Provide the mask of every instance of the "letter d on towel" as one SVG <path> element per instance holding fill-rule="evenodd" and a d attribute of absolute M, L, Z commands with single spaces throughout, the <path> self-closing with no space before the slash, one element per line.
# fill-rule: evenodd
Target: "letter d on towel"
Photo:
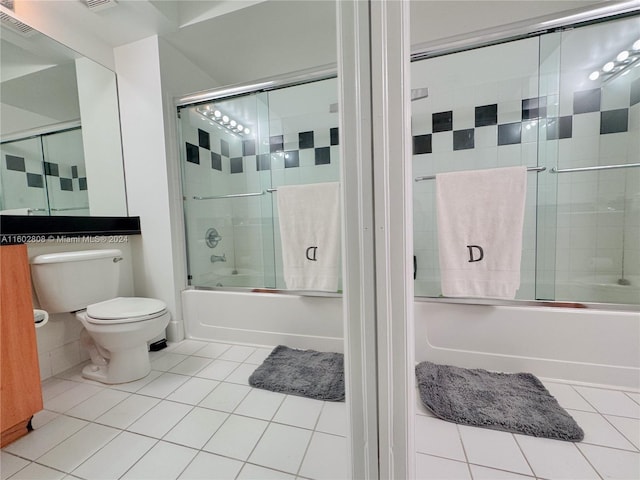
<path fill-rule="evenodd" d="M 316 256 L 318 247 L 316 246 L 311 246 L 306 249 L 306 258 L 311 261 L 317 261 L 317 260 Z"/>
<path fill-rule="evenodd" d="M 469 263 L 473 262 L 477 262 L 482 260 L 484 256 L 483 248 L 477 245 L 467 245 L 467 247 L 469 251 Z M 474 248 L 478 250 L 479 252 L 479 256 L 478 258 L 474 258 Z"/>

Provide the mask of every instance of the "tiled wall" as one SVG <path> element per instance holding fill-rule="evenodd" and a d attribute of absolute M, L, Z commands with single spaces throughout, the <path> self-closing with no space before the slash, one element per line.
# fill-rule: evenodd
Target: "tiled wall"
<path fill-rule="evenodd" d="M 267 189 L 284 185 L 339 181 L 338 113 L 330 112 L 330 105 L 337 101 L 336 81 L 331 79 L 255 95 L 252 107 L 254 134 L 241 136 L 231 134 L 206 120 L 192 106 L 181 111 L 182 140 L 184 147 L 182 154 L 183 190 L 186 200 L 186 216 L 191 284 L 202 286 L 244 286 L 284 288 L 275 193 L 267 193 Z M 206 231 L 214 227 L 223 238 L 215 248 L 208 248 L 205 241 Z M 266 192 L 259 196 L 201 200 L 193 200 L 194 196 L 206 196 Z M 226 262 L 210 262 L 210 256 L 225 254 Z"/>
<path fill-rule="evenodd" d="M 413 176 L 432 175 L 441 172 L 492 168 L 518 165 L 537 166 L 538 118 L 541 112 L 535 106 L 539 95 L 537 71 L 537 40 L 529 39 L 513 43 L 416 62 L 412 64 L 412 88 L 428 88 L 429 96 L 412 103 Z M 414 183 L 414 251 L 417 260 L 416 295 L 440 296 L 440 287 L 435 206 L 435 181 L 427 180 Z M 529 173 L 528 177 L 522 269 L 522 284 L 518 296 L 533 297 L 535 288 L 536 173 Z"/>
<path fill-rule="evenodd" d="M 3 144 L 1 148 L 2 200 L 2 209 L 17 209 L 21 208 L 46 209 L 48 200 L 52 215 L 88 215 L 87 181 L 84 160 L 81 130 L 77 129 L 56 134 L 52 134 Z M 45 214 L 48 212 L 36 211 L 32 214 Z"/>
<path fill-rule="evenodd" d="M 631 69 L 631 73 L 604 85 L 586 79 L 590 72 L 575 72 L 575 63 L 592 44 L 596 45 L 611 26 L 605 24 L 553 35 L 519 41 L 417 62 L 412 65 L 412 88 L 429 88 L 428 98 L 415 101 L 412 108 L 413 163 L 415 176 L 448 171 L 480 169 L 516 165 L 565 168 L 638 162 L 640 158 L 639 125 L 640 69 Z M 638 227 L 640 169 L 629 168 L 597 172 L 556 174 L 529 172 L 522 260 L 522 283 L 517 299 L 550 298 L 591 301 L 615 301 L 594 298 L 588 290 L 575 288 L 576 282 L 590 281 L 596 275 L 620 276 L 624 257 L 625 273 L 637 275 L 640 268 L 640 231 Z M 423 181 L 414 185 L 414 235 L 418 269 L 416 291 L 418 295 L 440 295 L 433 181 Z"/>

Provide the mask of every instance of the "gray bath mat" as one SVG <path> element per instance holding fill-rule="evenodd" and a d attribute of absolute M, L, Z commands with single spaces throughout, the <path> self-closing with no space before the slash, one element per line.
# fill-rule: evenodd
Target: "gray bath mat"
<path fill-rule="evenodd" d="M 299 350 L 280 345 L 276 347 L 260 366 L 255 370 L 249 378 L 249 384 L 254 387 L 273 391 L 329 401 L 344 401 L 345 397 L 344 376 L 344 363 L 342 353 L 320 352 L 312 350 Z"/>
<path fill-rule="evenodd" d="M 584 436 L 583 431 L 534 375 L 526 373 L 509 374 L 492 372 L 481 369 L 467 369 L 421 361 L 416 367 L 416 374 L 421 402 L 438 417 L 455 423 L 541 437 L 571 441 L 581 441 Z"/>

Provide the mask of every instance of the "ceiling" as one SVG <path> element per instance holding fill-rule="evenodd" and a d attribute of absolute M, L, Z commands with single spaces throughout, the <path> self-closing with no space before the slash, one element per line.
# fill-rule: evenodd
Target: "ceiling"
<path fill-rule="evenodd" d="M 67 27 L 57 37 L 69 44 L 82 46 L 89 41 L 98 42 L 110 49 L 158 34 L 210 76 L 223 84 L 233 84 L 266 77 L 277 74 L 336 62 L 336 2 L 329 0 L 118 0 L 115 6 L 101 10 L 90 10 L 82 0 L 15 0 L 15 14 L 20 18 L 32 20 L 36 29 L 43 18 L 56 18 Z"/>
<path fill-rule="evenodd" d="M 327 0 L 118 0 L 113 7 L 97 11 L 89 9 L 83 0 L 14 0 L 16 14 L 22 18 L 37 19 L 55 18 L 66 28 L 59 34 L 75 41 L 68 44 L 80 45 L 93 41 L 100 41 L 108 50 L 155 35 L 160 36 L 221 85 L 231 85 L 336 62 L 336 1 Z M 447 2 L 411 0 L 411 44 L 427 43 L 435 38 L 452 37 L 473 31 L 475 25 L 496 25 L 578 8 L 601 1 L 589 0 L 563 0 L 552 2 L 524 0 L 505 2 L 492 0 Z M 14 41 L 2 32 L 2 80 L 16 77 L 21 69 L 26 74 L 60 62 L 60 56 L 71 58 L 78 55 L 73 52 L 51 51 L 33 38 L 27 39 L 32 45 L 26 54 L 18 53 L 7 46 L 5 40 Z M 22 39 L 20 45 L 23 49 L 26 42 Z M 6 62 L 11 62 L 11 68 L 6 68 Z"/>

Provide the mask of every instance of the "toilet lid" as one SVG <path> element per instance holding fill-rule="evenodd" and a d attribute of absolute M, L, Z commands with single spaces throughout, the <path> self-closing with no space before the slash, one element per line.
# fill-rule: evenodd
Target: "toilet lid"
<path fill-rule="evenodd" d="M 140 317 L 152 315 L 161 312 L 166 309 L 166 304 L 160 300 L 148 298 L 134 297 L 120 297 L 87 306 L 87 316 L 95 319 L 108 320 L 115 320 L 119 319 Z"/>

